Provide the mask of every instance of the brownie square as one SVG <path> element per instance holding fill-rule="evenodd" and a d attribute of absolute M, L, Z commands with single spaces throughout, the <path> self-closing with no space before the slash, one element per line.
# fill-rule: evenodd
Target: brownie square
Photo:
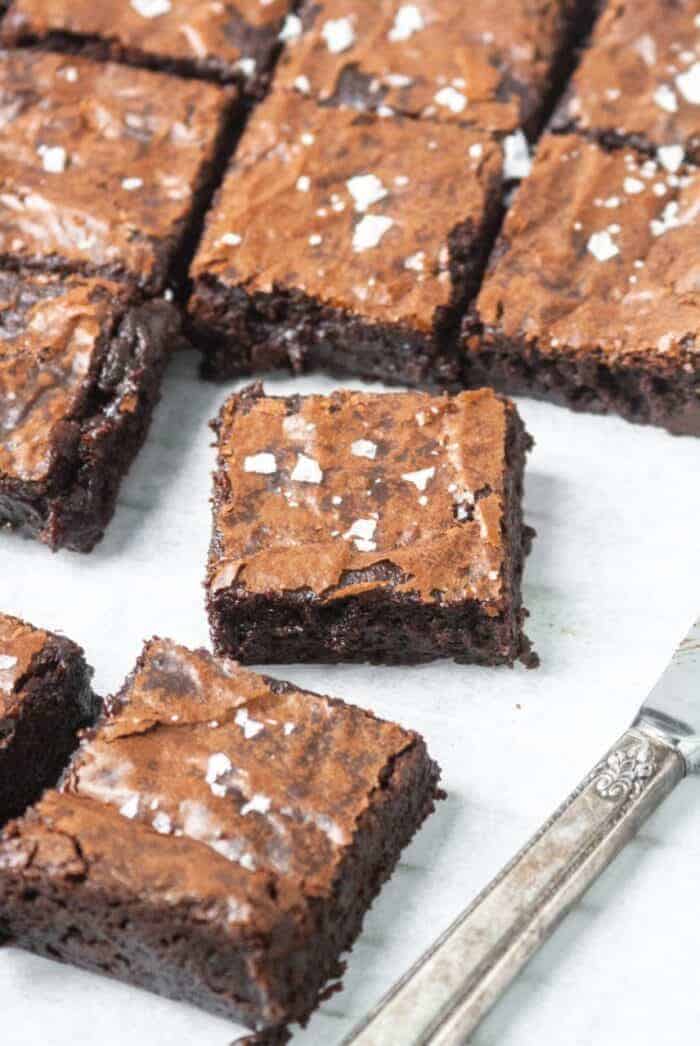
<path fill-rule="evenodd" d="M 305 1019 L 318 1001 L 326 981 L 340 972 L 339 956 L 358 935 L 364 914 L 412 835 L 433 807 L 439 773 L 420 736 L 362 710 L 243 670 L 236 663 L 156 639 L 147 644 L 134 672 L 72 762 L 59 792 L 48 792 L 26 817 L 9 825 L 0 839 L 0 922 L 17 943 L 39 953 L 104 973 L 262 1029 Z"/>
<path fill-rule="evenodd" d="M 419 0 L 407 4 L 400 0 L 307 0 L 296 22 L 288 23 L 284 34 L 286 43 L 275 78 L 275 86 L 292 89 L 321 103 L 451 122 L 506 134 L 523 126 L 531 137 L 537 132 L 544 104 L 560 81 L 586 5 L 575 0 L 482 0 L 478 3 L 466 3 L 462 0 Z"/>
<path fill-rule="evenodd" d="M 607 145 L 636 147 L 650 152 L 661 146 L 671 163 L 680 162 L 685 148 L 688 159 L 700 163 L 700 8 L 696 0 L 609 0 L 597 24 L 588 48 L 555 117 L 553 128 L 566 132 L 577 131 L 591 135 Z"/>
<path fill-rule="evenodd" d="M 87 552 L 99 541 L 113 512 L 119 485 L 145 437 L 167 359 L 179 335 L 180 317 L 174 306 L 159 300 L 138 304 L 124 286 L 103 280 L 35 274 L 31 279 L 15 272 L 0 272 L 0 523 L 20 529 L 55 548 L 64 547 Z"/>
<path fill-rule="evenodd" d="M 234 3 L 212 3 L 205 0 L 57 0 L 13 0 L 2 25 L 0 35 L 7 45 L 36 44 L 63 51 L 76 52 L 103 59 L 108 58 L 183 75 L 236 83 L 250 94 L 259 95 L 265 87 L 273 60 L 280 46 L 279 37 L 285 16 L 292 6 L 292 0 L 239 0 Z"/>
<path fill-rule="evenodd" d="M 207 201 L 232 100 L 230 91 L 215 86 L 116 65 L 33 51 L 0 52 L 0 266 L 93 274 L 128 280 L 153 293 L 163 288 Z"/>
<path fill-rule="evenodd" d="M 633 421 L 660 425 L 677 434 L 700 434 L 700 175 L 697 168 L 682 166 L 671 172 L 661 164 L 629 150 L 611 152 L 576 136 L 551 135 L 541 141 L 533 172 L 518 191 L 472 315 L 464 323 L 465 381 L 476 386 L 486 382 L 506 391 L 543 397 L 579 410 L 613 411 Z"/>
<path fill-rule="evenodd" d="M 258 384 L 229 399 L 218 420 L 218 468 L 215 475 L 214 526 L 207 579 L 208 610 L 214 647 L 244 662 L 353 661 L 412 663 L 443 657 L 486 664 L 510 663 L 530 652 L 522 632 L 521 579 L 531 534 L 522 521 L 523 470 L 530 441 L 514 406 L 487 389 L 448 397 L 415 392 L 372 394 L 342 390 L 327 396 L 266 397 Z"/>
<path fill-rule="evenodd" d="M 323 108 L 285 92 L 272 95 L 253 115 L 207 221 L 205 234 L 193 264 L 194 293 L 190 305 L 193 338 L 205 352 L 204 374 L 218 378 L 285 365 L 298 372 L 318 365 L 336 373 L 410 384 L 441 383 L 456 378 L 455 333 L 459 314 L 476 289 L 500 213 L 501 154 L 497 144 L 457 127 L 424 124 L 418 121 L 373 119 L 343 110 Z"/>
<path fill-rule="evenodd" d="M 91 671 L 85 662 L 82 650 L 66 638 L 35 628 L 16 618 L 0 613 L 0 824 L 19 815 L 40 796 L 44 788 L 55 785 L 78 741 L 77 730 L 95 719 L 98 703 L 90 688 Z"/>

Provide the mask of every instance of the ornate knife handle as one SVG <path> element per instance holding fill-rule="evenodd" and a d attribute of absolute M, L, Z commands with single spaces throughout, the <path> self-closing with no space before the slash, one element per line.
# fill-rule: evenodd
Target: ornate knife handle
<path fill-rule="evenodd" d="M 628 731 L 538 832 L 344 1042 L 358 1046 L 461 1046 L 493 1003 L 574 904 L 635 833 L 639 826 L 670 792 L 686 773 L 683 757 L 662 742 L 634 728 Z"/>

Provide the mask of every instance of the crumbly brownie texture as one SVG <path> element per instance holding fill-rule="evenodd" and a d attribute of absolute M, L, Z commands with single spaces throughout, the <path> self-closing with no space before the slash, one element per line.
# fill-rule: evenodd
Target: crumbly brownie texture
<path fill-rule="evenodd" d="M 258 384 L 229 399 L 218 422 L 219 448 L 214 498 L 214 531 L 207 579 L 208 607 L 214 647 L 248 663 L 368 661 L 378 663 L 411 663 L 446 657 L 488 664 L 510 663 L 530 649 L 522 634 L 521 575 L 531 533 L 523 527 L 521 503 L 525 454 L 530 442 L 513 405 L 487 390 L 441 397 L 418 393 L 372 394 L 341 391 L 329 396 L 267 398 Z"/>
<path fill-rule="evenodd" d="M 118 65 L 32 51 L 0 52 L 0 266 L 78 272 L 130 280 L 149 292 L 162 289 L 199 213 L 207 203 L 234 91 Z"/>
<path fill-rule="evenodd" d="M 629 150 L 610 153 L 576 136 L 551 136 L 542 140 L 532 174 L 521 186 L 507 220 L 473 314 L 465 321 L 464 340 L 465 381 L 477 386 L 485 382 L 505 391 L 540 396 L 579 410 L 619 413 L 629 420 L 663 426 L 673 433 L 700 435 L 700 173 L 696 168 L 673 165 L 673 170 Z"/>
<path fill-rule="evenodd" d="M 132 303 L 126 287 L 101 280 L 37 275 L 30 279 L 16 273 L 0 272 L 0 522 L 40 538 L 53 548 L 65 547 L 88 552 L 100 538 L 113 512 L 119 484 L 144 439 L 159 392 L 164 365 L 179 335 L 179 315 L 173 306 L 163 301 Z"/>
<path fill-rule="evenodd" d="M 77 730 L 95 719 L 97 703 L 90 690 L 91 671 L 85 663 L 82 650 L 67 639 L 35 628 L 13 617 L 0 614 L 0 824 L 19 815 L 39 797 L 44 788 L 54 786 L 78 743 Z"/>
<path fill-rule="evenodd" d="M 524 125 L 530 135 L 536 133 L 544 103 L 560 80 L 562 62 L 578 29 L 580 4 L 570 0 L 482 0 L 476 4 L 458 0 L 417 0 L 409 4 L 396 0 L 308 0 L 297 19 L 288 22 L 285 30 L 286 46 L 279 63 L 275 83 L 324 103 L 459 123 L 494 132 L 511 132 Z"/>
<path fill-rule="evenodd" d="M 0 843 L 0 921 L 17 942 L 39 953 L 102 972 L 262 1029 L 307 1017 L 316 1004 L 327 980 L 340 972 L 339 955 L 353 943 L 365 913 L 411 836 L 433 807 L 439 773 L 420 736 L 349 705 L 264 678 L 201 651 L 193 653 L 168 641 L 150 641 L 132 676 L 73 761 L 58 792 L 49 792 L 24 819 L 9 825 Z"/>
<path fill-rule="evenodd" d="M 205 236 L 193 264 L 194 292 L 190 305 L 194 339 L 205 352 L 205 374 L 218 378 L 286 365 L 297 371 L 320 365 L 334 373 L 412 384 L 448 382 L 456 377 L 455 332 L 459 314 L 476 289 L 500 214 L 501 149 L 484 137 L 459 128 L 406 121 L 374 119 L 351 112 L 324 108 L 281 91 L 260 105 L 247 129 L 207 222 Z"/>
<path fill-rule="evenodd" d="M 585 132 L 612 146 L 630 146 L 649 151 L 662 147 L 674 151 L 685 146 L 688 159 L 700 162 L 700 7 L 697 0 L 609 0 L 597 24 L 589 47 L 556 114 L 553 125 L 556 130 Z"/>
<path fill-rule="evenodd" d="M 249 94 L 259 95 L 267 82 L 271 65 L 280 46 L 279 35 L 292 0 L 238 0 L 234 3 L 199 0 L 31 0 L 14 0 L 2 24 L 0 34 L 6 45 L 36 44 L 64 51 L 84 53 L 92 57 L 111 58 L 178 74 L 238 83 Z"/>

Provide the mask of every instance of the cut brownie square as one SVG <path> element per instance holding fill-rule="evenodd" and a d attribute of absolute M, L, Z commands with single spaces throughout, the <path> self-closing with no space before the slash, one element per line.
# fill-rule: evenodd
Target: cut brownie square
<path fill-rule="evenodd" d="M 0 923 L 16 942 L 39 953 L 105 973 L 262 1029 L 305 1019 L 317 1003 L 327 980 L 340 972 L 339 956 L 357 937 L 365 913 L 408 841 L 433 807 L 439 773 L 420 736 L 355 707 L 259 676 L 202 651 L 191 652 L 164 639 L 149 642 L 134 672 L 73 760 L 59 792 L 49 792 L 24 819 L 11 823 L 0 840 Z"/>
<path fill-rule="evenodd" d="M 580 410 L 617 412 L 632 421 L 658 424 L 675 433 L 700 435 L 700 171 L 682 166 L 672 173 L 655 161 L 630 151 L 609 152 L 576 136 L 550 136 L 541 141 L 533 172 L 518 191 L 472 315 L 464 323 L 465 381 L 476 386 L 487 382 L 504 391 L 541 396 Z"/>
<path fill-rule="evenodd" d="M 82 650 L 66 638 L 37 629 L 16 618 L 0 613 L 0 824 L 19 815 L 40 796 L 43 789 L 56 784 L 78 742 L 77 731 L 94 720 L 99 704 L 90 689 L 91 670 L 85 662 Z"/>
<path fill-rule="evenodd" d="M 501 149 L 487 139 L 456 127 L 369 118 L 348 111 L 327 109 L 283 92 L 271 96 L 253 115 L 207 222 L 204 238 L 193 263 L 194 293 L 190 306 L 194 339 L 205 352 L 205 374 L 217 378 L 285 365 L 296 371 L 319 365 L 333 372 L 411 384 L 447 382 L 456 378 L 455 330 L 459 314 L 476 289 L 500 214 Z"/>
<path fill-rule="evenodd" d="M 119 485 L 144 439 L 159 392 L 164 366 L 179 335 L 179 315 L 174 306 L 159 300 L 138 304 L 125 286 L 98 279 L 68 278 L 37 274 L 30 279 L 14 272 L 0 272 L 0 522 L 40 538 L 53 548 L 66 547 L 87 552 L 98 542 L 112 515 Z"/>
<path fill-rule="evenodd" d="M 531 533 L 522 523 L 523 470 L 530 441 L 513 404 L 486 390 L 449 397 L 414 393 L 372 394 L 342 390 L 329 396 L 266 397 L 258 384 L 229 399 L 218 421 L 218 470 L 215 477 L 214 526 L 207 581 L 209 619 L 215 648 L 245 662 L 344 661 L 411 663 L 446 657 L 486 664 L 510 663 L 530 650 L 522 634 L 521 579 Z"/>
<path fill-rule="evenodd" d="M 249 94 L 259 95 L 266 84 L 274 58 L 280 46 L 279 37 L 284 18 L 292 5 L 292 0 L 238 0 L 234 3 L 211 3 L 204 0 L 86 0 L 13 0 L 0 30 L 0 35 L 7 45 L 36 44 L 63 51 L 76 52 L 103 59 L 108 58 L 184 75 L 237 83 Z"/>
<path fill-rule="evenodd" d="M 485 0 L 470 4 L 460 0 L 418 0 L 409 4 L 396 0 L 307 0 L 295 22 L 288 22 L 284 33 L 286 44 L 275 78 L 275 86 L 293 89 L 322 103 L 455 122 L 488 131 L 508 133 L 523 126 L 532 137 L 538 129 L 543 107 L 560 81 L 586 6 L 574 0 Z"/>
<path fill-rule="evenodd" d="M 672 166 L 681 162 L 684 148 L 689 159 L 700 162 L 700 7 L 696 0 L 608 0 L 588 48 L 554 119 L 554 130 L 579 131 L 595 137 L 606 145 L 635 147 L 649 151 L 660 147 Z"/>
<path fill-rule="evenodd" d="M 208 200 L 232 103 L 231 90 L 128 67 L 33 51 L 0 52 L 0 266 L 79 272 L 129 280 L 147 291 L 162 290 Z"/>

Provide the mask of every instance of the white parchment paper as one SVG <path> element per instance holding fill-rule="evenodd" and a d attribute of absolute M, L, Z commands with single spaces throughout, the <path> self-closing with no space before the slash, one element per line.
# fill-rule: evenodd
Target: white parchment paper
<path fill-rule="evenodd" d="M 543 661 L 539 671 L 471 668 L 444 663 L 415 668 L 275 666 L 274 674 L 347 699 L 422 731 L 440 764 L 449 796 L 412 844 L 368 917 L 349 962 L 344 991 L 328 1000 L 296 1039 L 300 1046 L 333 1046 L 519 847 L 623 730 L 700 608 L 700 440 L 680 439 L 613 419 L 576 416 L 547 405 L 524 400 L 519 405 L 537 444 L 530 460 L 526 497 L 527 519 L 539 531 L 525 576 L 525 601 L 532 614 L 527 629 Z M 477 1046 L 625 1046 L 696 1040 L 700 1009 L 697 954 L 700 935 L 700 783 L 686 780 L 593 889 L 493 1011 L 474 1038 Z M 194 356 L 184 354 L 172 363 L 151 436 L 122 489 L 118 511 L 103 543 L 89 557 L 49 551 L 14 535 L 0 534 L 1 609 L 65 633 L 83 644 L 96 671 L 95 688 L 103 694 L 119 687 L 146 638 L 155 633 L 194 645 L 208 643 L 201 585 L 209 533 L 209 477 L 214 458 L 208 425 L 230 388 L 199 383 Z M 242 1029 L 182 1005 L 8 948 L 0 950 L 0 1043 L 9 1046 L 227 1046 Z M 330 391 L 334 383 L 316 375 L 299 381 L 271 380 L 267 388 L 278 393 Z"/>

